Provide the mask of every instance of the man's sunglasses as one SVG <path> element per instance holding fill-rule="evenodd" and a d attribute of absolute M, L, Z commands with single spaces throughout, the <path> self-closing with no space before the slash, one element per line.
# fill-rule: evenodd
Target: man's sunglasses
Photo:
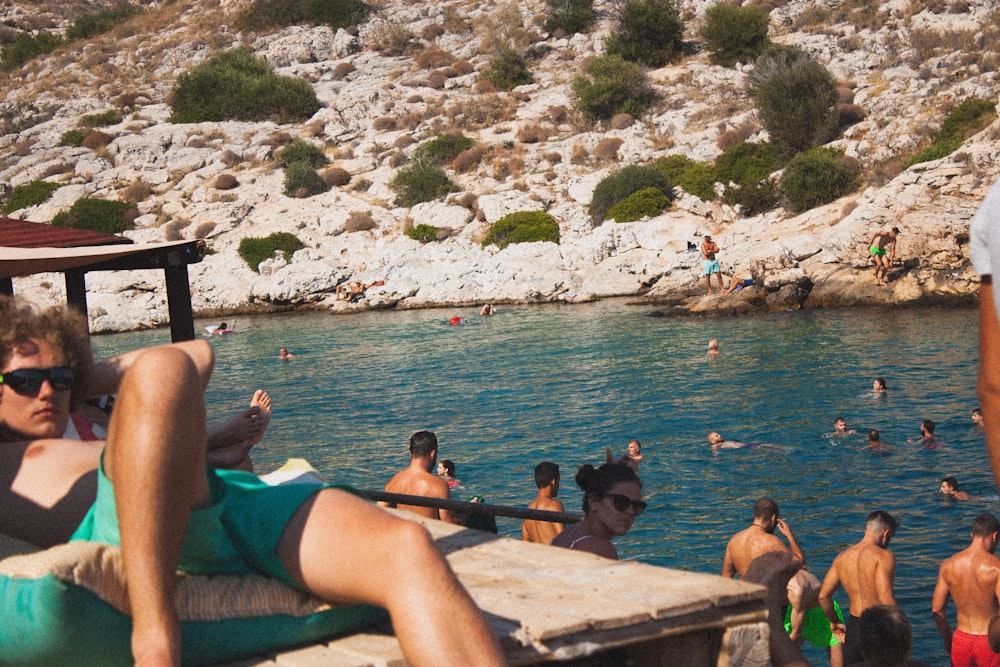
<path fill-rule="evenodd" d="M 47 368 L 49 369 L 33 368 L 19 369 L 0 374 L 0 384 L 9 386 L 11 390 L 20 395 L 29 396 L 36 396 L 40 390 L 44 381 L 48 380 L 53 389 L 57 391 L 62 391 L 71 389 L 74 379 L 73 370 L 68 367 Z"/>
<path fill-rule="evenodd" d="M 605 494 L 605 497 L 611 498 L 615 509 L 620 512 L 624 512 L 630 507 L 632 508 L 636 517 L 643 513 L 647 506 L 646 502 L 639 500 L 634 500 L 625 495 L 617 494 Z"/>

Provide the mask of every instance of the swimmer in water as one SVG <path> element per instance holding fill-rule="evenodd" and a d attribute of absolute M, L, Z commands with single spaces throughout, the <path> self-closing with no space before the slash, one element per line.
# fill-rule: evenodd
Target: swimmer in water
<path fill-rule="evenodd" d="M 959 491 L 958 487 L 959 487 L 957 479 L 951 475 L 942 479 L 939 488 L 941 494 L 948 496 L 957 500 L 970 500 L 971 496 L 967 492 Z"/>
<path fill-rule="evenodd" d="M 870 429 L 868 432 L 868 440 L 866 445 L 856 449 L 863 450 L 869 450 L 873 455 L 880 456 L 885 456 L 894 452 L 895 450 L 891 447 L 881 442 L 880 437 L 880 432 L 876 429 Z"/>
<path fill-rule="evenodd" d="M 872 393 L 877 396 L 886 394 L 888 390 L 885 380 L 881 377 L 876 377 L 873 382 Z"/>
<path fill-rule="evenodd" d="M 713 454 L 718 454 L 720 450 L 727 449 L 756 449 L 760 448 L 769 449 L 784 449 L 779 445 L 764 443 L 746 443 L 735 441 L 726 440 L 717 432 L 712 432 L 708 434 L 708 438 Z"/>
<path fill-rule="evenodd" d="M 857 431 L 853 429 L 848 429 L 845 418 L 839 416 L 835 418 L 834 425 L 834 432 L 826 434 L 826 437 L 831 438 L 839 438 L 853 435 L 857 435 Z"/>

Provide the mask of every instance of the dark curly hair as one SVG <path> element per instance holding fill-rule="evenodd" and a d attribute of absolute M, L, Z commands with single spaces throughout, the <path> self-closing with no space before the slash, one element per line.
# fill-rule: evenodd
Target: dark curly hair
<path fill-rule="evenodd" d="M 592 493 L 602 497 L 616 484 L 622 482 L 634 482 L 641 487 L 641 481 L 633 470 L 626 465 L 615 463 L 608 463 L 596 468 L 590 464 L 586 464 L 580 468 L 575 478 L 577 484 L 584 491 L 583 510 L 585 514 L 589 512 L 589 503 L 588 496 Z"/>
<path fill-rule="evenodd" d="M 25 300 L 11 297 L 0 296 L 0 369 L 8 364 L 16 348 L 32 340 L 44 341 L 51 347 L 57 358 L 57 363 L 70 367 L 73 371 L 74 379 L 71 396 L 71 409 L 75 409 L 87 398 L 84 392 L 88 382 L 92 358 L 87 323 L 84 316 L 65 306 L 40 308 Z"/>

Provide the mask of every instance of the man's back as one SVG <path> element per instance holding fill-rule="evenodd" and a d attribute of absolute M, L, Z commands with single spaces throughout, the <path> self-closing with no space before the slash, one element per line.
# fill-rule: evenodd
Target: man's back
<path fill-rule="evenodd" d="M 776 551 L 790 551 L 783 542 L 775 535 L 766 531 L 758 525 L 753 525 L 737 533 L 730 539 L 725 552 L 723 567 L 723 576 L 732 577 L 734 573 L 738 573 L 740 577 L 744 575 L 751 562 L 761 555 Z"/>
<path fill-rule="evenodd" d="M 563 524 L 554 522 L 524 519 L 522 523 L 522 539 L 526 541 L 544 544 L 549 544 L 553 538 L 565 529 Z M 533 509 L 556 512 L 564 512 L 563 503 L 557 499 L 543 496 L 539 494 L 529 505 L 529 509 Z"/>
<path fill-rule="evenodd" d="M 881 604 L 896 605 L 892 589 L 895 571 L 895 558 L 892 552 L 873 543 L 862 541 L 842 551 L 835 559 L 831 566 L 850 599 L 850 615 L 859 617 L 866 608 Z"/>
<path fill-rule="evenodd" d="M 450 498 L 450 492 L 447 482 L 442 478 L 412 466 L 396 474 L 386 485 L 384 490 L 391 493 L 446 499 Z M 435 508 L 399 504 L 398 508 L 410 511 L 422 516 L 437 519 L 443 518 L 441 512 Z"/>
<path fill-rule="evenodd" d="M 1000 579 L 1000 559 L 984 550 L 970 547 L 943 561 L 939 574 L 945 582 L 956 607 L 958 630 L 976 634 L 985 634 L 988 630 L 990 619 L 998 612 L 997 590 Z"/>

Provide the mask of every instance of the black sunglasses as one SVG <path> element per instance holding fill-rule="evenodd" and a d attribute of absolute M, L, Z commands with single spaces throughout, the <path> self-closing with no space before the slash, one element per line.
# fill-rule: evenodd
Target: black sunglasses
<path fill-rule="evenodd" d="M 647 506 L 646 502 L 639 500 L 634 500 L 625 495 L 617 494 L 604 494 L 604 497 L 611 498 L 615 509 L 620 512 L 624 512 L 630 507 L 632 508 L 636 517 L 642 514 L 645 510 Z"/>
<path fill-rule="evenodd" d="M 0 374 L 0 384 L 6 384 L 17 394 L 27 396 L 36 396 L 40 390 L 44 381 L 48 380 L 54 390 L 59 391 L 70 390 L 73 384 L 74 378 L 72 369 L 68 367 L 47 368 L 49 369 L 33 368 L 19 369 Z"/>

